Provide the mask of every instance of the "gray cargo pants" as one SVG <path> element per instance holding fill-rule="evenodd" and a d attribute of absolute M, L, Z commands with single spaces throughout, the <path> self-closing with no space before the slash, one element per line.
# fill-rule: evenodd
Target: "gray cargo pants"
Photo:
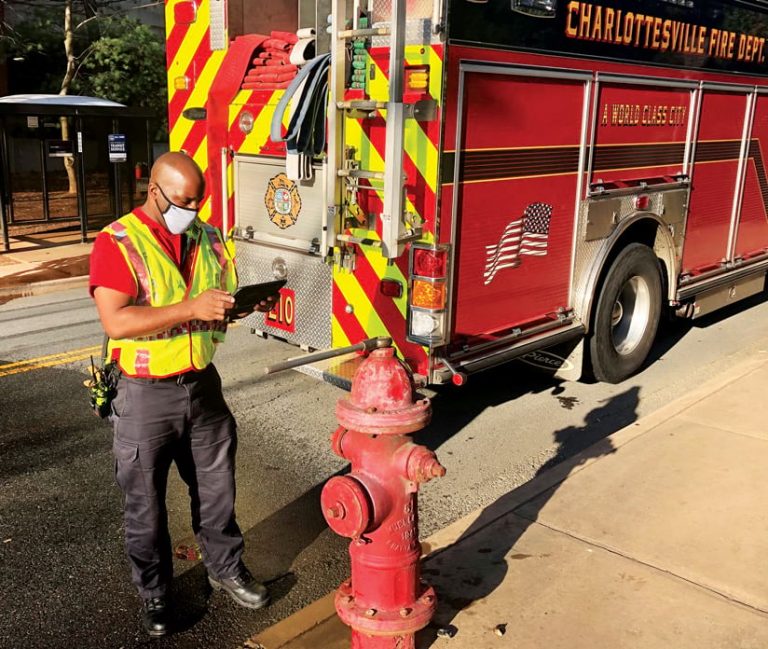
<path fill-rule="evenodd" d="M 237 441 L 234 419 L 225 402 L 221 388 L 221 380 L 215 368 L 210 364 L 204 371 L 183 375 L 181 380 L 149 381 L 121 376 L 113 406 L 115 475 L 124 496 L 125 545 L 132 572 L 132 578 L 142 599 L 165 595 L 173 572 L 171 543 L 167 525 L 166 488 L 171 463 L 175 461 L 181 477 L 188 486 L 191 502 L 192 526 L 208 572 L 216 578 L 223 579 L 239 575 L 244 542 L 234 514 L 235 490 L 234 464 Z"/>

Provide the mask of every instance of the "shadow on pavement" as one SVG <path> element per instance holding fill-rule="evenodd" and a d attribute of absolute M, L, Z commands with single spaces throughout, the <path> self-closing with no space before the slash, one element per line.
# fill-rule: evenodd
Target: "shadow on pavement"
<path fill-rule="evenodd" d="M 28 374 L 0 377 L 0 588 L 0 646 L 58 646 L 62 641 L 85 648 L 149 645 L 139 632 L 138 603 L 123 555 L 120 498 L 112 473 L 110 427 L 89 414 L 83 370 L 42 368 Z M 312 570 L 334 569 L 345 554 L 346 539 L 336 538 L 329 544 L 315 542 L 327 529 L 318 503 L 324 480 L 245 531 L 246 561 L 260 579 L 270 580 L 276 606 L 265 614 L 240 611 L 218 594 L 211 596 L 202 563 L 179 572 L 174 589 L 180 634 L 150 646 L 194 647 L 214 637 L 223 642 L 242 640 L 275 616 L 287 615 L 288 600 L 304 597 L 312 589 L 299 581 L 314 579 L 314 574 L 294 575 L 298 556 L 317 545 L 336 550 L 326 566 L 313 557 Z M 434 421 L 414 439 L 436 450 L 487 409 L 531 393 L 548 392 L 559 407 L 569 407 L 560 381 L 518 362 L 473 376 L 464 388 L 440 387 L 434 399 Z M 609 440 L 599 441 L 637 419 L 638 388 L 629 389 L 589 412 L 582 425 L 565 427 L 553 433 L 557 454 L 537 470 L 540 474 L 589 447 L 579 462 L 615 452 Z M 464 575 L 443 593 L 436 624 L 449 626 L 462 608 L 494 591 L 508 573 L 505 558 L 522 534 L 494 540 L 493 551 L 483 555 L 485 563 L 476 575 Z M 664 326 L 652 353 L 656 360 L 695 327 L 713 326 L 726 317 L 767 301 L 762 294 L 693 323 L 679 322 Z M 509 511 L 514 491 L 483 510 L 461 539 L 477 535 Z M 435 582 L 450 581 L 447 565 L 436 555 L 424 575 Z M 423 642 L 431 643 L 435 636 L 435 626 L 428 629 Z M 433 568 L 443 574 L 428 574 Z M 14 644 L 3 644 L 11 636 Z M 522 520 L 528 527 L 534 520 Z"/>
<path fill-rule="evenodd" d="M 477 518 L 453 545 L 429 557 L 423 573 L 425 579 L 434 583 L 438 593 L 438 612 L 431 625 L 417 636 L 417 647 L 424 648 L 431 646 L 438 636 L 438 630 L 460 636 L 460 631 L 453 624 L 458 613 L 477 601 L 490 595 L 504 580 L 508 572 L 507 561 L 526 558 L 527 554 L 507 556 L 528 528 L 536 521 L 538 513 L 556 493 L 560 482 L 542 494 L 534 494 L 538 509 L 531 515 L 526 509 L 526 517 L 515 517 L 516 525 L 504 528 L 512 532 L 503 538 L 489 530 L 490 526 L 508 515 L 522 504 L 516 489 L 508 493 L 483 510 Z M 635 421 L 639 399 L 639 388 L 634 387 L 610 399 L 608 403 L 591 411 L 586 417 L 583 426 L 570 426 L 554 432 L 553 436 L 558 448 L 556 455 L 536 471 L 538 477 L 581 450 L 586 440 L 591 440 L 593 444 L 583 451 L 570 469 L 571 473 L 590 460 L 614 453 L 615 449 L 610 439 L 601 438 L 601 433 L 595 433 L 595 428 L 607 414 L 616 411 L 626 412 L 628 420 Z M 484 533 L 488 536 L 488 544 L 478 550 L 479 555 L 468 558 L 462 553 L 461 543 L 473 537 L 482 538 Z M 526 500 L 529 509 L 532 500 Z"/>
<path fill-rule="evenodd" d="M 768 290 L 755 295 L 718 310 L 695 320 L 676 318 L 670 311 L 667 318 L 661 321 L 657 337 L 646 361 L 644 367 L 658 361 L 679 342 L 693 331 L 717 325 L 724 320 L 755 307 L 768 302 Z"/>

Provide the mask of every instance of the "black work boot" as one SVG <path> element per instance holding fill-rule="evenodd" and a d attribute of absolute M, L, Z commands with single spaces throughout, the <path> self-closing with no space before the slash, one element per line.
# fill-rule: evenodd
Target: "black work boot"
<path fill-rule="evenodd" d="M 168 607 L 166 597 L 159 596 L 143 600 L 142 617 L 142 621 L 145 631 L 152 637 L 160 637 L 164 636 L 168 633 L 169 623 L 169 618 Z"/>
<path fill-rule="evenodd" d="M 262 584 L 256 581 L 247 569 L 243 568 L 239 575 L 231 578 L 221 579 L 217 579 L 208 574 L 208 581 L 214 590 L 223 590 L 240 605 L 252 609 L 259 609 L 269 604 L 270 598 L 267 588 Z"/>

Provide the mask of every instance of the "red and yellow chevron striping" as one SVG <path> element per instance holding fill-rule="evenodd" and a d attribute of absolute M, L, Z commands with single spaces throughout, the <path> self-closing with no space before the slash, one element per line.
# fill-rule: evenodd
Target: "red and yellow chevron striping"
<path fill-rule="evenodd" d="M 375 245 L 358 245 L 354 271 L 334 268 L 331 323 L 332 345 L 344 346 L 369 337 L 390 335 L 401 355 L 420 371 L 426 371 L 428 350 L 406 341 L 407 295 L 407 261 L 404 257 L 389 264 Z M 209 0 L 199 0 L 195 22 L 183 25 L 174 23 L 174 5 L 184 0 L 166 0 L 169 119 L 169 135 L 171 150 L 186 150 L 205 172 L 209 172 L 208 125 L 205 120 L 191 120 L 184 116 L 186 109 L 206 107 L 213 83 L 220 72 L 226 51 L 211 51 L 209 39 Z M 408 179 L 406 185 L 406 207 L 415 225 L 423 224 L 426 240 L 433 239 L 437 207 L 438 157 L 441 121 L 437 118 L 429 122 L 408 121 L 405 128 L 404 169 Z M 216 143 L 216 147 L 224 146 L 238 154 L 284 156 L 284 145 L 270 142 L 269 131 L 274 110 L 283 91 L 263 91 L 241 90 L 229 104 L 226 114 L 226 142 Z M 374 118 L 365 120 L 345 119 L 345 145 L 353 148 L 362 168 L 383 172 L 386 125 L 386 111 L 380 111 Z M 439 113 L 442 94 L 443 47 L 406 46 L 406 64 L 429 66 L 429 96 L 436 101 Z M 385 101 L 388 97 L 387 50 L 381 48 L 368 54 L 367 67 L 372 73 L 368 91 L 372 99 Z M 374 183 L 359 194 L 360 218 L 381 212 L 382 185 Z M 347 232 L 361 239 L 378 240 L 381 229 L 374 218 L 370 225 L 363 223 Z M 383 279 L 397 280 L 405 289 L 401 298 L 384 297 L 379 288 Z M 233 214 L 234 192 L 232 159 L 228 157 L 226 189 L 230 213 Z M 246 112 L 250 113 L 253 126 L 247 134 L 240 127 L 240 118 Z M 200 215 L 205 221 L 212 215 L 211 202 L 209 198 L 202 206 Z"/>
<path fill-rule="evenodd" d="M 394 279 L 407 288 L 407 260 L 401 259 L 389 265 L 377 246 L 359 245 L 354 272 L 348 272 L 339 268 L 334 269 L 334 316 L 332 324 L 333 346 L 342 346 L 365 337 L 390 336 L 402 356 L 420 371 L 425 372 L 428 354 L 426 349 L 406 341 L 407 296 L 395 299 L 381 295 L 379 288 L 382 279 Z M 405 128 L 404 169 L 408 179 L 406 183 L 406 209 L 411 212 L 415 221 L 423 223 L 427 233 L 424 239 L 431 240 L 436 212 L 439 147 L 439 117 L 430 122 L 407 121 Z M 386 129 L 386 111 L 382 110 L 371 120 L 346 119 L 345 124 L 345 145 L 353 148 L 362 168 L 383 172 Z M 442 94 L 442 47 L 407 46 L 405 59 L 408 65 L 429 65 L 429 95 L 439 106 Z M 374 50 L 368 57 L 369 80 L 368 90 L 370 98 L 380 101 L 388 100 L 387 50 Z M 357 198 L 363 213 L 380 213 L 383 187 L 378 181 L 367 183 L 371 190 L 360 191 Z M 349 231 L 354 237 L 379 240 L 381 231 L 377 222 L 374 230 L 356 228 Z M 351 313 L 345 308 L 352 306 Z"/>
<path fill-rule="evenodd" d="M 205 107 L 209 91 L 224 56 L 225 51 L 211 51 L 209 37 L 209 0 L 200 0 L 194 23 L 182 25 L 175 23 L 174 7 L 180 0 L 167 0 L 165 6 L 168 77 L 169 121 L 169 142 L 171 150 L 185 150 L 205 172 L 208 167 L 208 158 L 205 120 L 192 120 L 183 116 L 183 112 L 189 108 L 200 108 Z M 200 218 L 206 220 L 210 217 L 211 207 L 209 198 L 201 205 Z"/>

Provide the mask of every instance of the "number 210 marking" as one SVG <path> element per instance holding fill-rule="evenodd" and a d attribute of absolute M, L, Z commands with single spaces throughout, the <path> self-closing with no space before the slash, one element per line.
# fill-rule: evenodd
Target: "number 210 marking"
<path fill-rule="evenodd" d="M 293 290 L 284 288 L 280 290 L 280 299 L 272 310 L 266 313 L 265 324 L 271 327 L 277 328 L 291 333 L 295 333 L 295 294 Z"/>

